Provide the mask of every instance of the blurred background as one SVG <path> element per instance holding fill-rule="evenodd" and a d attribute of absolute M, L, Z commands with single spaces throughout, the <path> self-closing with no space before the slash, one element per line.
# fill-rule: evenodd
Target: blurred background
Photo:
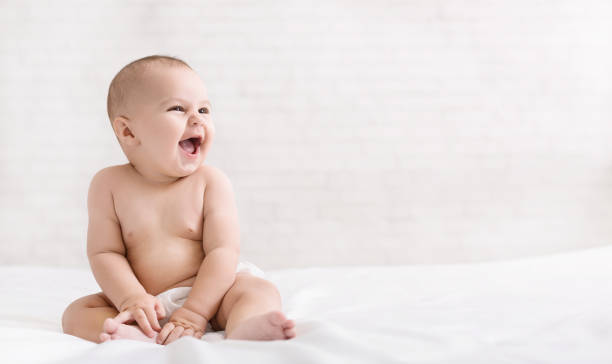
<path fill-rule="evenodd" d="M 92 176 L 103 167 L 127 162 L 112 132 L 105 109 L 109 82 L 125 64 L 153 53 L 178 57 L 190 64 L 206 83 L 213 105 L 216 139 L 205 162 L 223 170 L 232 181 L 240 215 L 242 256 L 265 269 L 328 265 L 440 263 L 508 259 L 610 244 L 612 237 L 612 3 L 608 1 L 561 0 L 437 1 L 338 1 L 26 1 L 4 0 L 0 2 L 0 264 L 13 264 L 86 267 L 87 191 Z"/>

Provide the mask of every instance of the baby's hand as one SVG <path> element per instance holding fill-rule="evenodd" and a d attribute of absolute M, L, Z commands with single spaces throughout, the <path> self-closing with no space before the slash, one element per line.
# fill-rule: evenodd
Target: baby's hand
<path fill-rule="evenodd" d="M 161 329 L 158 319 L 161 319 L 165 317 L 165 312 L 163 306 L 156 297 L 146 293 L 131 296 L 121 304 L 120 313 L 114 318 L 120 323 L 127 323 L 135 321 L 144 333 L 150 337 L 155 336 L 155 331 L 160 331 Z"/>
<path fill-rule="evenodd" d="M 208 320 L 203 316 L 181 306 L 180 308 L 176 309 L 157 337 L 156 342 L 159 344 L 166 345 L 181 337 L 189 335 L 199 339 L 202 337 L 205 331 Z"/>

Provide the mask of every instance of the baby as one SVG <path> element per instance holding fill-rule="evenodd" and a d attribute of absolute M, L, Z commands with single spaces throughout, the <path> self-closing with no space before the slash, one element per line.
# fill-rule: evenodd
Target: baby
<path fill-rule="evenodd" d="M 222 171 L 203 162 L 214 138 L 215 129 L 210 114 L 211 110 L 205 87 L 198 75 L 184 61 L 171 57 L 155 55 L 137 60 L 125 66 L 112 80 L 109 90 L 107 106 L 113 130 L 129 163 L 105 168 L 99 171 L 90 182 L 87 202 L 89 217 L 87 240 L 87 254 L 93 275 L 103 291 L 77 299 L 67 307 L 62 318 L 63 332 L 96 342 L 120 339 L 134 339 L 166 345 L 186 335 L 201 338 L 206 331 L 225 330 L 226 338 L 242 340 L 269 340 L 290 339 L 296 336 L 295 324 L 281 312 L 281 298 L 276 288 L 257 267 L 247 262 L 239 262 L 239 228 L 237 210 L 230 181 Z"/>

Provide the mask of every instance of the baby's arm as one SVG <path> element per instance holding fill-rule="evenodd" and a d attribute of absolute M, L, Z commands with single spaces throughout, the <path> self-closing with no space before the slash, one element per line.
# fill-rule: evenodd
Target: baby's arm
<path fill-rule="evenodd" d="M 235 272 L 238 262 L 240 249 L 239 244 L 240 236 L 237 210 L 230 180 L 223 172 L 213 166 L 208 166 L 204 208 L 203 247 L 206 256 L 200 267 L 191 291 L 183 307 L 200 315 L 209 320 L 215 315 L 224 296 L 234 282 L 235 278 Z"/>
<path fill-rule="evenodd" d="M 98 172 L 91 181 L 88 196 L 88 211 L 89 217 L 87 239 L 87 253 L 92 271 L 95 278 L 105 294 L 120 312 L 125 309 L 126 302 L 135 300 L 137 296 L 142 296 L 136 301 L 151 301 L 146 291 L 133 272 L 125 256 L 126 252 L 121 234 L 120 225 L 115 212 L 110 186 L 112 182 L 112 171 L 107 168 Z M 147 317 L 133 317 L 146 334 L 152 335 L 152 331 L 148 321 L 155 329 L 160 330 L 157 318 L 152 318 L 151 312 L 144 312 Z"/>

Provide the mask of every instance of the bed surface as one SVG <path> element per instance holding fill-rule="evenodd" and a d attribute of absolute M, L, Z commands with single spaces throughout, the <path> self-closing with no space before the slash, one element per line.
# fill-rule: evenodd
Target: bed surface
<path fill-rule="evenodd" d="M 516 260 L 466 264 L 375 267 L 361 266 L 278 270 L 265 272 L 281 291 L 285 313 L 297 323 L 297 338 L 288 341 L 258 342 L 222 340 L 214 333 L 206 334 L 202 341 L 189 337 L 182 338 L 167 346 L 124 340 L 112 341 L 99 345 L 61 333 L 61 316 L 66 306 L 76 298 L 100 291 L 89 270 L 23 266 L 0 266 L 0 348 L 7 363 L 92 363 L 125 362 L 167 363 L 171 362 L 236 363 L 485 363 L 612 363 L 612 246 Z"/>

